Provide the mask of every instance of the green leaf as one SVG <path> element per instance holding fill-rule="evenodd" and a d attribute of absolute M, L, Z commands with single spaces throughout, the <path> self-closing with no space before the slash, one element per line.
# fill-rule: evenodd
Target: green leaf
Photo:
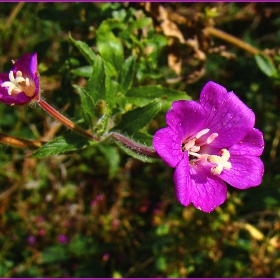
<path fill-rule="evenodd" d="M 120 81 L 122 88 L 123 93 L 126 93 L 129 88 L 131 87 L 134 75 L 135 74 L 136 58 L 135 56 L 130 56 L 130 57 L 126 59 L 127 60 L 123 63 L 122 68 L 120 74 Z"/>
<path fill-rule="evenodd" d="M 48 264 L 52 263 L 56 263 L 60 262 L 65 261 L 69 258 L 67 256 L 66 247 L 62 244 L 58 244 L 50 247 L 46 248 L 46 250 L 42 252 L 42 259 L 43 263 Z"/>
<path fill-rule="evenodd" d="M 98 100 L 106 100 L 105 86 L 105 75 L 104 64 L 101 57 L 98 55 L 95 60 L 93 67 L 92 74 L 87 84 L 85 90 L 89 93 L 91 97 L 95 104 Z"/>
<path fill-rule="evenodd" d="M 149 123 L 154 116 L 159 112 L 161 108 L 161 104 L 158 100 L 154 100 L 154 101 L 145 106 L 136 108 L 137 109 L 131 110 L 122 115 L 122 118 L 119 124 L 115 127 L 110 130 L 112 131 L 120 131 L 129 135 L 131 135 L 136 132 L 138 131 Z"/>
<path fill-rule="evenodd" d="M 85 120 L 90 127 L 92 127 L 94 122 L 95 117 L 94 110 L 95 103 L 91 95 L 84 89 L 76 85 L 73 85 L 73 86 L 78 92 L 80 96 L 81 100 L 81 106 L 84 117 Z"/>
<path fill-rule="evenodd" d="M 152 163 L 158 161 L 158 159 L 154 158 L 147 157 L 146 155 L 139 154 L 139 153 L 128 148 L 124 146 L 120 143 L 116 141 L 117 142 L 115 142 L 117 146 L 127 154 L 132 157 L 141 161 L 144 162 Z"/>
<path fill-rule="evenodd" d="M 141 18 L 136 20 L 132 22 L 132 24 L 131 28 L 134 29 L 140 29 L 148 26 L 152 24 L 152 19 L 150 18 L 143 17 L 145 18 Z"/>
<path fill-rule="evenodd" d="M 73 152 L 91 145 L 95 142 L 84 137 L 79 134 L 73 133 L 69 134 L 67 134 L 59 137 L 54 140 L 49 142 L 40 148 L 29 157 L 34 158 L 41 158 L 53 155 L 56 155 L 68 152 Z"/>
<path fill-rule="evenodd" d="M 113 146 L 103 145 L 97 145 L 98 149 L 103 153 L 108 162 L 109 166 L 109 179 L 112 179 L 116 175 L 118 170 L 119 170 L 120 164 L 120 157 L 119 152 L 117 148 Z"/>
<path fill-rule="evenodd" d="M 112 70 L 110 67 L 111 64 L 105 61 L 104 60 L 105 76 L 105 86 L 106 98 L 106 102 L 109 107 L 108 110 L 109 110 L 108 112 L 116 106 L 116 96 L 119 89 L 119 84 L 115 81 L 112 79 L 112 75 L 114 75 L 114 73 L 110 70 Z"/>
<path fill-rule="evenodd" d="M 86 59 L 89 63 L 91 65 L 92 65 L 95 59 L 96 55 L 94 52 L 86 43 L 79 40 L 76 41 L 76 40 L 72 38 L 71 34 L 69 34 L 69 38 L 72 43 L 76 46 L 81 53 Z"/>
<path fill-rule="evenodd" d="M 255 54 L 255 59 L 257 64 L 260 69 L 266 76 L 271 77 L 276 76 L 277 72 L 277 71 L 274 65 L 270 59 L 268 57 L 261 54 L 257 54 L 256 56 Z"/>
<path fill-rule="evenodd" d="M 167 111 L 171 106 L 173 101 L 180 100 L 189 100 L 190 98 L 186 93 L 166 88 L 159 86 L 150 85 L 150 86 L 135 87 L 130 89 L 126 94 L 127 100 L 129 102 L 137 106 L 142 106 L 147 104 L 156 98 L 160 98 L 162 103 L 162 109 L 163 111 Z"/>
<path fill-rule="evenodd" d="M 119 23 L 115 20 L 111 19 L 107 20 L 102 22 L 102 23 L 96 32 L 97 37 L 96 42 L 97 47 L 99 52 L 103 59 L 109 62 L 115 67 L 117 71 L 120 71 L 123 63 L 124 61 L 124 53 L 123 46 L 120 40 L 115 36 L 111 30 L 111 26 L 113 22 Z"/>
<path fill-rule="evenodd" d="M 91 66 L 82 66 L 84 67 L 80 67 L 72 70 L 71 72 L 76 75 L 79 76 L 87 78 L 90 78 L 91 74 L 92 76 L 93 67 Z"/>

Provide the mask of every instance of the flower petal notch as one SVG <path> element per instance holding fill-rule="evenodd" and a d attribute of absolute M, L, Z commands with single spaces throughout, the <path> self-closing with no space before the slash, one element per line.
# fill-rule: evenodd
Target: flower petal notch
<path fill-rule="evenodd" d="M 175 193 L 179 202 L 185 206 L 191 203 L 198 209 L 209 213 L 226 201 L 227 191 L 227 183 L 238 189 L 245 189 L 260 185 L 264 172 L 264 165 L 259 157 L 262 153 L 264 148 L 264 141 L 262 132 L 255 128 L 255 115 L 233 92 L 229 92 L 219 84 L 210 81 L 202 89 L 199 102 L 182 100 L 173 102 L 171 109 L 166 113 L 166 122 L 168 126 L 157 131 L 153 139 L 153 145 L 158 154 L 166 164 L 175 169 L 174 175 Z"/>
<path fill-rule="evenodd" d="M 22 105 L 27 103 L 37 97 L 40 91 L 39 82 L 39 77 L 37 61 L 37 54 L 35 53 L 31 55 L 28 52 L 19 59 L 16 62 L 12 61 L 13 65 L 13 69 L 10 70 L 8 74 L 6 73 L 0 73 L 0 102 L 11 105 Z"/>

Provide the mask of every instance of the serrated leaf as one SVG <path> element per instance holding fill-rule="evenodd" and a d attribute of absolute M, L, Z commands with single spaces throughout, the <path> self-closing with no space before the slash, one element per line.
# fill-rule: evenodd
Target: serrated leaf
<path fill-rule="evenodd" d="M 105 86 L 105 74 L 104 65 L 101 57 L 98 55 L 95 60 L 93 67 L 92 74 L 85 88 L 88 93 L 89 93 L 91 97 L 95 104 L 98 100 L 106 100 Z"/>
<path fill-rule="evenodd" d="M 86 43 L 79 40 L 76 41 L 76 40 L 72 38 L 71 34 L 69 34 L 69 38 L 72 43 L 76 46 L 81 53 L 89 63 L 91 65 L 93 64 L 95 59 L 96 55 L 94 52 Z"/>
<path fill-rule="evenodd" d="M 120 71 L 122 65 L 124 61 L 124 53 L 123 46 L 120 40 L 115 36 L 111 30 L 111 28 L 112 20 L 108 21 L 107 19 L 107 21 L 103 21 L 102 23 L 96 32 L 96 45 L 99 52 L 103 59 L 109 62 L 115 67 L 117 71 Z"/>
<path fill-rule="evenodd" d="M 131 87 L 134 75 L 135 74 L 136 58 L 135 56 L 130 56 L 130 57 L 126 59 L 122 66 L 120 74 L 120 85 L 121 83 L 123 93 L 126 93 L 129 88 Z"/>
<path fill-rule="evenodd" d="M 173 101 L 180 100 L 188 100 L 191 98 L 184 92 L 182 92 L 171 89 L 165 88 L 161 86 L 156 86 L 150 85 L 148 86 L 136 87 L 132 88 L 126 93 L 127 101 L 137 106 L 142 106 L 147 104 L 156 98 L 160 98 L 162 103 L 162 109 L 163 111 L 167 111 L 171 106 Z"/>
<path fill-rule="evenodd" d="M 87 78 L 90 78 L 91 74 L 92 76 L 93 67 L 91 66 L 82 66 L 84 67 L 80 67 L 72 70 L 71 72 L 76 75 L 79 76 Z"/>
<path fill-rule="evenodd" d="M 255 60 L 259 68 L 266 76 L 271 77 L 276 76 L 277 72 L 277 71 L 274 65 L 271 60 L 267 57 L 261 54 L 257 54 L 256 56 L 255 54 Z"/>
<path fill-rule="evenodd" d="M 122 118 L 119 124 L 115 127 L 110 130 L 112 131 L 120 131 L 129 135 L 131 135 L 136 132 L 138 131 L 149 123 L 154 116 L 160 111 L 161 107 L 161 103 L 157 100 L 156 100 L 143 107 L 139 107 L 133 110 L 131 110 L 122 115 Z"/>
<path fill-rule="evenodd" d="M 98 149 L 103 153 L 108 162 L 109 166 L 109 178 L 112 179 L 116 174 L 120 166 L 120 157 L 119 152 L 117 148 L 113 146 L 111 146 L 105 145 L 107 146 L 101 145 L 97 145 Z"/>
<path fill-rule="evenodd" d="M 63 153 L 76 151 L 91 145 L 95 142 L 84 137 L 78 134 L 70 133 L 72 134 L 68 134 L 59 137 L 54 140 L 49 142 L 40 148 L 29 157 L 34 158 L 41 158 L 53 155 L 63 154 Z"/>
<path fill-rule="evenodd" d="M 116 141 L 117 146 L 127 154 L 132 157 L 141 161 L 144 162 L 152 163 L 158 161 L 158 159 L 154 158 L 147 157 L 146 155 L 143 155 L 124 146 L 120 143 Z"/>
<path fill-rule="evenodd" d="M 78 92 L 80 96 L 81 100 L 81 106 L 84 118 L 87 123 L 90 127 L 92 127 L 94 122 L 95 117 L 94 110 L 95 103 L 91 95 L 84 89 L 76 85 L 73 85 L 73 86 Z"/>

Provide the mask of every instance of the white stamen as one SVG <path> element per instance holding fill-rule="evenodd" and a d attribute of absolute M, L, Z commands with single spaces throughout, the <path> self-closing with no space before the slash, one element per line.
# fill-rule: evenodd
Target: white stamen
<path fill-rule="evenodd" d="M 224 170 L 222 169 L 230 170 L 232 165 L 230 164 L 232 163 L 228 162 L 230 155 L 229 151 L 225 149 L 222 149 L 220 152 L 221 156 L 214 155 L 208 156 L 207 160 L 212 163 L 214 163 L 218 165 L 211 168 L 211 173 L 215 175 L 219 175 Z"/>
<path fill-rule="evenodd" d="M 218 133 L 213 133 L 207 138 L 206 143 L 209 144 L 215 140 L 215 139 L 218 135 Z"/>
<path fill-rule="evenodd" d="M 197 133 L 196 138 L 197 139 L 198 139 L 202 136 L 206 134 L 211 130 L 209 129 L 205 129 L 201 130 L 201 131 Z"/>
<path fill-rule="evenodd" d="M 17 71 L 16 74 L 16 78 L 14 77 L 14 73 L 12 69 L 9 73 L 9 79 L 10 81 L 3 82 L 1 85 L 1 87 L 8 87 L 8 95 L 17 94 L 23 91 L 27 96 L 33 96 L 35 90 L 35 86 L 31 84 L 29 78 L 24 78 L 21 71 Z"/>

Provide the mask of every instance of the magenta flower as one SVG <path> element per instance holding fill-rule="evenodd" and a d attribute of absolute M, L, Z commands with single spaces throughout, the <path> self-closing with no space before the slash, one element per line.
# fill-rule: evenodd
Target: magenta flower
<path fill-rule="evenodd" d="M 14 68 L 10 70 L 9 74 L 5 73 L 0 73 L 0 102 L 7 104 L 14 105 L 21 105 L 29 102 L 36 97 L 39 93 L 39 78 L 37 62 L 37 54 L 35 53 L 31 55 L 28 53 L 19 58 L 16 62 L 12 61 Z"/>
<path fill-rule="evenodd" d="M 166 119 L 168 127 L 158 130 L 153 139 L 153 146 L 161 158 L 171 167 L 175 168 L 174 176 L 175 190 L 176 197 L 180 203 L 186 206 L 192 203 L 197 208 L 206 212 L 211 212 L 225 201 L 227 194 L 226 182 L 238 189 L 245 189 L 257 186 L 261 183 L 265 167 L 259 157 L 262 153 L 264 148 L 263 134 L 258 130 L 254 128 L 255 120 L 255 115 L 233 92 L 229 92 L 222 86 L 213 82 L 208 82 L 204 87 L 200 95 L 200 102 L 190 101 L 177 101 L 172 104 L 172 108 L 167 112 Z"/>
<path fill-rule="evenodd" d="M 69 241 L 67 236 L 63 235 L 59 235 L 57 240 L 58 240 L 59 243 L 68 243 Z"/>

